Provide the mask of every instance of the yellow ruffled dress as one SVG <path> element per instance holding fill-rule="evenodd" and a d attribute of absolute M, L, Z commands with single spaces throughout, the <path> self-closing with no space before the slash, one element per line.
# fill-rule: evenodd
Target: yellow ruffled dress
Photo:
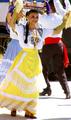
<path fill-rule="evenodd" d="M 0 105 L 1 107 L 5 107 L 11 110 L 14 108 L 17 110 L 27 110 L 34 114 L 36 113 L 36 109 L 37 99 L 39 95 L 38 78 L 38 77 L 42 72 L 41 62 L 39 57 L 38 52 L 35 48 L 31 49 L 27 48 L 26 50 L 26 48 L 19 52 L 19 53 L 16 57 L 13 64 L 10 68 L 5 79 L 4 80 L 1 84 L 0 87 Z"/>

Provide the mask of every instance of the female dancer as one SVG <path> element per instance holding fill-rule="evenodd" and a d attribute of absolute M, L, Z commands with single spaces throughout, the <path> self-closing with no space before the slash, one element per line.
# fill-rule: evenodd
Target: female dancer
<path fill-rule="evenodd" d="M 27 22 L 26 26 L 22 25 L 18 25 L 17 28 L 18 28 L 17 31 L 19 39 L 20 47 L 21 45 L 22 49 L 18 54 L 14 60 L 14 61 L 8 72 L 6 77 L 3 81 L 0 86 L 0 106 L 5 107 L 11 110 L 11 114 L 12 116 L 16 116 L 16 110 L 24 110 L 25 112 L 25 117 L 32 118 L 36 118 L 35 113 L 36 115 L 36 110 L 37 102 L 39 95 L 39 88 L 38 84 L 42 84 L 42 86 L 44 81 L 45 83 L 45 81 L 42 74 L 42 68 L 39 55 L 38 53 L 38 49 L 41 49 L 43 43 L 42 39 L 43 35 L 43 31 L 41 27 L 41 26 L 38 25 L 38 21 L 39 15 L 37 10 L 33 9 L 32 9 L 26 13 L 27 18 Z M 18 31 L 19 29 L 20 31 L 20 32 Z"/>

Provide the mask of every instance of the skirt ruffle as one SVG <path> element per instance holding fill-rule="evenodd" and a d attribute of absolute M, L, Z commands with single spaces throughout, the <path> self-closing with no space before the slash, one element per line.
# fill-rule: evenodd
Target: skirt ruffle
<path fill-rule="evenodd" d="M 26 109 L 28 110 L 29 108 L 29 111 L 33 111 L 35 114 L 35 109 L 37 102 L 36 103 L 38 96 L 39 98 L 39 90 L 38 83 L 40 83 L 41 82 L 43 84 L 40 78 L 38 76 L 42 74 L 42 68 L 40 58 L 38 54 L 38 51 L 34 49 L 25 49 L 19 52 L 19 53 L 14 60 L 14 61 L 8 72 L 6 77 L 2 82 L 0 86 L 0 106 L 2 107 L 6 107 L 10 109 L 13 109 L 14 108 L 18 110 L 22 110 Z"/>

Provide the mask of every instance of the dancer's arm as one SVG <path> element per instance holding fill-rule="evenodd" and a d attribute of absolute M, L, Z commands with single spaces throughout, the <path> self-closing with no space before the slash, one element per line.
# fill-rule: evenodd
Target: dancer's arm
<path fill-rule="evenodd" d="M 66 9 L 64 9 L 60 1 L 61 0 L 54 0 L 54 5 L 57 13 L 63 16 L 66 14 Z"/>
<path fill-rule="evenodd" d="M 13 12 L 12 19 L 10 23 L 10 25 L 12 28 L 15 33 L 15 25 L 17 18 L 18 20 L 18 15 L 21 10 L 22 10 L 23 6 L 23 1 L 21 0 L 16 0 L 14 4 L 15 7 Z"/>
<path fill-rule="evenodd" d="M 65 0 L 66 11 L 71 11 L 71 5 L 69 1 L 70 0 Z"/>

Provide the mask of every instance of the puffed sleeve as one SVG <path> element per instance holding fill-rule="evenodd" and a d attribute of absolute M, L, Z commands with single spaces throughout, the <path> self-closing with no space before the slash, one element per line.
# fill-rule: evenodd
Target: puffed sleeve
<path fill-rule="evenodd" d="M 64 1 L 65 3 L 65 10 L 63 7 L 60 1 L 61 0 L 54 0 L 54 5 L 57 13 L 62 15 L 63 16 L 69 11 L 71 11 L 71 5 L 69 1 L 70 0 L 66 0 Z"/>
<path fill-rule="evenodd" d="M 60 1 L 61 0 L 54 0 L 54 5 L 57 13 L 63 16 L 66 14 L 66 9 L 64 9 Z"/>
<path fill-rule="evenodd" d="M 57 13 L 63 16 L 66 14 L 66 11 L 63 7 L 60 1 L 58 0 L 54 0 L 54 5 Z"/>

